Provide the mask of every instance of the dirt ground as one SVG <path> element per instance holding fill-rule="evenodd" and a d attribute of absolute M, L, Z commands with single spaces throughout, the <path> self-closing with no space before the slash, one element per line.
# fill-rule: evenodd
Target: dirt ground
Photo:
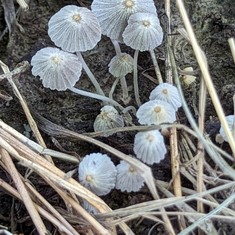
<path fill-rule="evenodd" d="M 198 40 L 207 57 L 211 75 L 226 114 L 228 115 L 233 113 L 232 97 L 235 90 L 235 68 L 227 41 L 231 37 L 235 35 L 235 7 L 234 0 L 198 0 L 196 1 L 186 1 L 186 6 Z M 36 112 L 53 122 L 57 124 L 80 133 L 93 132 L 93 123 L 102 105 L 98 101 L 73 94 L 69 91 L 63 92 L 53 91 L 43 88 L 40 80 L 32 75 L 30 69 L 15 80 L 17 85 L 28 104 L 32 112 Z M 29 4 L 29 11 L 21 12 L 18 16 L 18 21 L 25 31 L 21 32 L 15 25 L 10 36 L 7 32 L 0 42 L 0 58 L 12 71 L 19 62 L 25 60 L 30 61 L 33 55 L 41 48 L 53 45 L 47 34 L 47 24 L 50 17 L 62 7 L 69 4 L 81 4 L 89 7 L 91 1 L 74 1 L 62 0 L 58 1 L 36 0 L 31 0 Z M 172 5 L 172 36 L 177 66 L 181 69 L 191 66 L 197 71 L 197 80 L 195 84 L 184 88 L 185 96 L 193 114 L 198 117 L 195 109 L 200 77 L 198 66 L 190 46 L 176 30 L 183 27 L 183 25 L 176 6 Z M 15 233 L 34 234 L 33 225 L 23 205 L 0 189 L 0 224 L 11 228 Z M 104 37 L 96 48 L 84 54 L 84 58 L 97 78 L 107 95 L 115 79 L 109 74 L 107 65 L 115 53 L 113 47 L 108 38 Z M 5 81 L 0 81 L 0 92 L 5 92 L 14 98 L 10 101 L 0 100 L 0 118 L 20 132 L 25 134 L 25 126 L 27 122 L 23 111 L 9 84 Z M 105 202 L 113 209 L 119 208 L 150 200 L 151 196 L 145 186 L 139 193 L 122 193 L 114 189 L 109 195 L 104 197 Z M 148 74 L 154 77 L 151 59 L 148 52 L 140 53 L 139 62 L 139 82 L 141 86 L 141 98 L 142 102 L 147 100 L 150 92 L 156 85 L 141 73 L 149 68 Z M 135 132 L 116 134 L 109 138 L 99 137 L 98 139 L 113 146 L 127 154 L 133 154 L 132 146 Z M 58 139 L 59 143 L 66 151 L 75 151 L 78 157 L 82 157 L 91 152 L 102 151 L 96 147 L 84 142 L 73 142 L 67 139 Z M 43 181 L 33 174 L 30 179 L 49 202 L 58 207 L 64 208 L 63 203 Z M 169 157 L 152 167 L 155 177 L 168 182 L 171 178 L 170 158 Z M 213 139 L 218 130 L 219 126 L 214 109 L 208 97 L 206 117 L 207 129 Z M 147 234 L 155 223 L 146 221 L 139 225 L 135 222 L 129 224 L 136 234 Z M 165 48 L 164 44 L 155 50 L 161 69 L 164 75 Z M 76 86 L 81 87 L 85 90 L 94 91 L 92 85 L 88 80 L 84 72 Z M 166 25 L 166 18 L 164 10 L 164 0 L 156 1 L 162 26 Z M 58 161 L 57 165 L 66 172 L 75 169 L 77 165 L 66 163 L 62 163 Z M 0 4 L 0 29 L 1 33 L 6 27 L 3 9 Z M 49 148 L 57 149 L 50 136 L 42 133 Z M 160 225 L 155 227 L 151 234 L 165 234 L 164 228 Z M 4 170 L 0 168 L 0 178 L 8 182 L 12 181 Z M 187 123 L 182 110 L 179 111 L 181 123 Z M 133 55 L 133 51 L 121 44 L 123 50 Z M 132 89 L 132 76 L 128 74 L 128 84 Z M 119 95 L 115 92 L 114 98 L 120 101 Z M 48 230 L 54 232 L 53 228 L 48 223 Z M 226 234 L 234 234 L 229 230 L 225 230 Z M 24 169 L 19 166 L 20 171 L 24 173 Z M 133 95 L 132 104 L 135 105 Z M 117 163 L 117 158 L 113 158 Z"/>

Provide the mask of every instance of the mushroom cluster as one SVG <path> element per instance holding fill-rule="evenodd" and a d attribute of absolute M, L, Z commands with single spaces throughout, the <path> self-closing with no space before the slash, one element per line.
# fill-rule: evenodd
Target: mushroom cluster
<path fill-rule="evenodd" d="M 176 119 L 176 112 L 181 105 L 179 95 L 176 87 L 168 83 L 164 83 L 159 71 L 154 51 L 163 41 L 163 32 L 158 17 L 156 8 L 153 0 L 94 0 L 91 5 L 91 10 L 73 5 L 65 6 L 52 16 L 48 24 L 48 35 L 56 46 L 41 49 L 34 55 L 31 62 L 33 76 L 39 76 L 44 87 L 53 90 L 64 91 L 68 89 L 75 93 L 102 101 L 102 105 L 93 125 L 95 133 L 101 131 L 105 137 L 112 135 L 114 128 L 122 128 L 126 124 L 134 125 L 130 120 L 129 110 L 135 110 L 133 113 L 141 125 L 158 125 L 164 123 L 173 123 Z M 138 169 L 123 160 L 116 166 L 106 154 L 93 153 L 84 157 L 78 167 L 78 174 L 80 183 L 99 196 L 108 194 L 113 188 L 128 192 L 137 191 L 144 185 L 144 181 Z M 95 47 L 101 39 L 102 34 L 108 36 L 113 44 L 116 53 L 107 66 L 109 73 L 117 79 L 113 84 L 108 96 L 106 96 L 100 84 L 84 60 L 82 53 Z M 158 130 L 138 132 L 134 137 L 133 152 L 137 158 L 149 165 L 160 162 L 165 156 L 167 152 L 163 137 Z M 155 69 L 159 84 L 150 94 L 149 101 L 141 105 L 139 94 L 138 79 L 138 53 L 149 50 Z M 84 70 L 97 91 L 91 92 L 76 88 L 76 83 L 80 78 L 83 69 Z M 121 102 L 126 106 L 131 100 L 130 87 L 126 78 L 133 72 L 133 83 L 135 99 L 138 106 L 137 112 L 133 106 L 122 107 Z M 121 98 L 118 103 L 111 97 L 119 80 L 122 88 Z M 120 43 L 135 49 L 134 56 L 121 51 Z"/>

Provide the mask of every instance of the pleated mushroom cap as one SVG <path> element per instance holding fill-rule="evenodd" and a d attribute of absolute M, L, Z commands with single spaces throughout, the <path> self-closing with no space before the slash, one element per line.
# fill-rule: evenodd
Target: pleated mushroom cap
<path fill-rule="evenodd" d="M 113 128 L 122 127 L 124 126 L 124 121 L 121 115 L 119 115 L 118 111 L 112 106 L 107 105 L 103 107 L 102 106 L 100 114 L 96 117 L 93 127 L 94 125 L 94 131 L 101 131 L 108 130 Z M 104 136 L 108 136 L 112 134 L 113 133 L 109 133 Z"/>
<path fill-rule="evenodd" d="M 144 184 L 144 180 L 139 171 L 134 167 L 129 164 L 125 161 L 122 160 L 118 166 L 117 164 L 117 174 L 116 189 L 118 189 L 122 191 L 123 193 L 124 191 L 131 192 L 136 192 L 140 190 L 140 189 Z"/>
<path fill-rule="evenodd" d="M 123 41 L 122 34 L 127 25 L 127 22 L 131 14 L 138 12 L 145 12 L 156 13 L 156 8 L 153 0 L 98 0 L 93 0 L 91 7 L 92 11 L 97 17 L 101 25 L 102 33 L 112 39 L 122 42 Z"/>
<path fill-rule="evenodd" d="M 48 25 L 49 29 L 48 30 L 48 34 L 53 42 L 54 42 L 56 46 L 60 47 L 64 50 L 70 52 L 83 52 L 94 48 L 101 38 L 101 29 L 98 20 L 94 14 L 88 9 L 83 7 L 78 7 L 74 5 L 69 5 L 60 9 L 57 13 L 53 15 L 49 21 Z"/>
<path fill-rule="evenodd" d="M 136 50 L 145 51 L 153 50 L 155 48 L 161 44 L 163 39 L 163 33 L 157 14 L 139 12 L 132 15 L 130 17 L 128 21 L 128 24 L 123 33 L 123 40 L 126 45 Z"/>
<path fill-rule="evenodd" d="M 160 100 L 165 101 L 170 104 L 172 105 L 176 112 L 178 109 L 178 108 L 182 106 L 181 100 L 177 89 L 176 87 L 168 83 L 160 83 L 150 94 L 149 100 Z"/>
<path fill-rule="evenodd" d="M 143 162 L 151 165 L 155 163 L 159 163 L 161 160 L 165 158 L 166 151 L 166 147 L 164 142 L 164 138 L 158 130 L 154 130 L 152 131 L 140 132 L 135 135 L 134 144 L 134 151 L 137 157 L 138 158 L 143 161 Z"/>
<path fill-rule="evenodd" d="M 157 125 L 163 123 L 173 123 L 176 119 L 175 111 L 173 107 L 171 105 L 164 101 L 158 100 L 151 100 L 141 105 L 137 111 L 136 115 L 140 124 L 147 125 L 153 125 L 151 124 Z"/>
<path fill-rule="evenodd" d="M 235 116 L 233 115 L 229 115 L 225 117 L 227 122 L 228 122 L 228 123 L 229 128 L 232 132 L 233 124 L 235 121 Z M 222 137 L 224 140 L 224 141 L 228 142 L 228 139 L 226 135 L 223 127 L 221 126 L 220 130 L 219 132 Z"/>
<path fill-rule="evenodd" d="M 32 69 L 32 74 L 35 76 L 39 76 L 42 81 L 43 86 L 52 90 L 62 91 L 73 87 L 80 77 L 82 68 L 82 63 L 78 60 L 77 56 L 67 52 L 65 52 L 57 48 L 48 47 L 40 50 L 33 56 L 31 61 Z"/>
<path fill-rule="evenodd" d="M 116 181 L 116 177 L 117 171 L 115 166 L 111 160 L 106 154 L 97 153 L 93 153 L 85 156 L 79 165 L 78 171 L 79 175 L 79 180 L 82 185 L 94 193 L 99 196 L 108 194 L 115 186 Z"/>
<path fill-rule="evenodd" d="M 127 74 L 132 72 L 133 70 L 133 59 L 129 54 L 125 53 L 121 53 L 121 55 L 117 55 L 112 58 L 108 66 L 109 66 L 109 72 L 115 77 L 123 77 L 127 75 Z"/>

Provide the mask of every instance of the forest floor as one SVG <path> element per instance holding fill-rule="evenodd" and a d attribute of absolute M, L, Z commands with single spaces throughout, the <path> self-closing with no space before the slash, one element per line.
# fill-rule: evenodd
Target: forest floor
<path fill-rule="evenodd" d="M 226 115 L 234 114 L 233 96 L 235 92 L 235 67 L 227 39 L 235 35 L 235 8 L 233 0 L 199 0 L 195 1 L 184 1 L 199 43 L 206 56 L 211 76 L 222 106 Z M 73 94 L 69 91 L 62 92 L 49 90 L 43 87 L 40 80 L 32 75 L 30 68 L 19 76 L 14 78 L 16 84 L 27 103 L 32 114 L 36 113 L 56 124 L 79 133 L 86 133 L 93 132 L 93 124 L 96 117 L 99 113 L 102 105 L 99 101 Z M 6 32 L 0 42 L 0 58 L 12 71 L 19 62 L 26 60 L 30 62 L 32 57 L 39 49 L 49 46 L 54 46 L 47 34 L 48 21 L 52 15 L 65 5 L 74 4 L 90 7 L 90 1 L 73 1 L 63 0 L 57 1 L 31 0 L 29 4 L 29 11 L 20 11 L 17 16 L 18 22 L 22 26 L 23 31 L 16 25 L 12 25 L 11 33 Z M 187 67 L 194 67 L 196 82 L 187 86 L 183 85 L 184 96 L 195 119 L 198 119 L 198 102 L 201 74 L 191 46 L 179 32 L 178 30 L 184 27 L 177 6 L 171 5 L 171 11 L 172 44 L 177 67 L 181 70 Z M 0 229 L 4 227 L 17 234 L 36 234 L 33 223 L 21 201 L 15 199 L 9 194 L 2 190 L 0 184 Z M 102 39 L 94 49 L 83 54 L 86 61 L 97 78 L 100 85 L 108 95 L 114 81 L 112 75 L 108 73 L 108 64 L 114 55 L 115 51 L 109 39 L 103 35 Z M 13 99 L 9 100 L 0 99 L 0 118 L 11 127 L 35 140 L 34 136 L 29 128 L 25 114 L 19 102 L 7 80 L 1 80 L 0 85 L 0 94 L 6 94 Z M 59 151 L 66 151 L 80 159 L 92 152 L 107 152 L 98 146 L 82 141 L 74 141 L 68 138 L 53 137 L 42 131 L 42 135 L 48 147 Z M 146 185 L 138 193 L 125 193 L 115 190 L 102 198 L 113 210 L 153 200 L 149 190 Z M 157 85 L 148 77 L 155 77 L 152 61 L 148 52 L 144 52 L 139 55 L 138 68 L 141 102 L 147 101 L 150 93 Z M 129 155 L 133 155 L 133 141 L 136 131 L 119 132 L 109 137 L 95 137 L 99 140 Z M 28 179 L 35 188 L 54 206 L 66 216 L 62 209 L 67 210 L 63 201 L 49 185 L 34 172 Z M 136 234 L 166 234 L 165 227 L 161 224 L 146 218 L 142 220 L 138 218 L 127 223 Z M 211 139 L 215 144 L 215 138 L 219 131 L 220 123 L 210 98 L 208 95 L 205 116 L 205 129 Z M 170 154 L 158 164 L 154 164 L 151 168 L 155 179 L 169 183 L 172 180 Z M 218 234 L 235 234 L 234 222 L 214 220 Z M 166 35 L 163 44 L 159 47 L 155 51 L 164 79 L 167 71 L 165 64 L 166 54 Z M 164 6 L 164 0 L 156 1 L 159 17 L 164 30 L 166 31 L 167 19 Z M 77 168 L 77 164 L 55 160 L 56 166 L 65 172 L 69 172 Z M 92 85 L 84 73 L 76 86 L 86 90 L 95 91 Z M 9 184 L 14 185 L 7 171 L 0 166 L 0 178 Z M 0 32 L 3 33 L 7 26 L 4 17 L 4 9 L 0 6 Z M 182 174 L 182 186 L 195 190 L 195 184 Z M 178 111 L 178 122 L 190 126 L 182 108 Z M 131 73 L 126 78 L 132 95 L 130 104 L 136 106 L 134 98 Z M 224 190 L 213 196 L 220 202 L 225 201 L 228 191 Z M 175 227 L 175 232 L 179 233 L 180 227 L 177 216 L 172 216 L 172 223 Z M 84 221 L 78 220 L 77 228 L 82 235 L 87 233 L 82 231 Z M 120 89 L 119 84 L 114 94 L 114 99 L 120 101 Z M 22 165 L 16 163 L 18 171 L 24 176 L 26 171 Z M 122 50 L 133 55 L 134 51 L 124 45 L 121 45 Z M 53 234 L 56 230 L 51 224 L 46 222 L 47 229 Z M 231 154 L 229 145 L 225 143 L 221 146 L 217 145 Z M 206 156 L 207 162 L 214 170 L 217 166 Z M 208 189 L 220 185 L 220 183 L 213 185 L 207 182 Z M 114 163 L 118 163 L 118 157 L 112 156 Z M 196 208 L 196 203 L 192 201 L 191 207 Z M 210 207 L 206 206 L 205 210 L 209 213 Z M 134 116 L 133 123 L 138 124 Z M 161 192 L 160 199 L 165 197 Z M 77 178 L 77 172 L 72 177 Z M 179 142 L 183 141 L 179 136 Z M 76 224 L 71 218 L 72 223 Z"/>

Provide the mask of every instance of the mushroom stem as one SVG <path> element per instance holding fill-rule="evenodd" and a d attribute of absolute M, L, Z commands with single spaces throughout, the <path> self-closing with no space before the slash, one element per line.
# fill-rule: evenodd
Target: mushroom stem
<path fill-rule="evenodd" d="M 135 50 L 134 56 L 133 75 L 133 81 L 134 89 L 135 99 L 138 106 L 142 105 L 141 104 L 141 102 L 139 96 L 138 78 L 137 64 L 138 58 L 139 50 Z"/>
<path fill-rule="evenodd" d="M 120 56 L 121 54 L 121 49 L 119 44 L 117 40 L 111 39 L 111 41 L 115 49 L 116 55 Z"/>
<path fill-rule="evenodd" d="M 120 78 L 121 87 L 123 92 L 123 97 L 122 99 L 125 104 L 129 103 L 130 99 L 128 92 L 128 89 L 126 80 L 125 76 L 121 77 Z M 121 52 L 122 54 L 120 46 L 117 40 L 111 39 L 111 43 L 112 42 L 115 49 L 116 54 L 117 56 L 121 56 Z"/>
<path fill-rule="evenodd" d="M 151 58 L 154 66 L 155 72 L 156 75 L 158 80 L 159 84 L 163 83 L 163 81 L 159 66 L 158 65 L 157 60 L 155 54 L 153 50 L 148 51 L 150 52 Z"/>
<path fill-rule="evenodd" d="M 119 83 L 120 78 L 116 78 L 116 79 L 113 84 L 109 93 L 109 98 L 112 99 L 113 99 L 113 94 L 117 85 L 118 81 Z"/>
<path fill-rule="evenodd" d="M 128 92 L 127 82 L 126 81 L 125 76 L 121 77 L 120 76 L 120 81 L 123 93 L 123 97 L 122 99 L 125 104 L 129 103 L 130 99 Z"/>
<path fill-rule="evenodd" d="M 90 92 L 89 92 L 75 88 L 76 87 L 71 87 L 73 88 L 69 88 L 69 90 L 75 93 L 80 95 L 85 96 L 96 99 L 112 104 L 114 106 L 116 106 L 121 109 L 119 110 L 124 110 L 124 107 L 119 104 L 118 102 L 114 101 L 114 100 L 102 95 L 97 94 Z"/>
<path fill-rule="evenodd" d="M 76 52 L 76 54 L 82 64 L 82 66 L 85 71 L 87 75 L 90 79 L 90 80 L 93 84 L 96 90 L 99 95 L 105 96 L 105 95 L 99 84 L 97 80 L 87 65 L 81 53 L 82 52 Z"/>

